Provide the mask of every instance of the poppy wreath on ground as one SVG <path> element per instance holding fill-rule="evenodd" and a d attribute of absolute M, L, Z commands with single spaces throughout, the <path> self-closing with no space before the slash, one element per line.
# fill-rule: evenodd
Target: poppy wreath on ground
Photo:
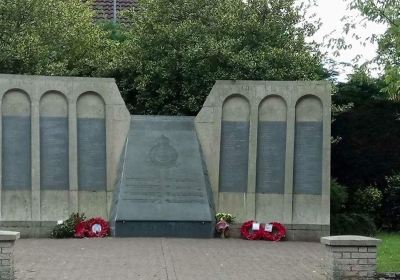
<path fill-rule="evenodd" d="M 241 234 L 242 238 L 249 240 L 258 240 L 263 238 L 264 226 L 260 224 L 260 226 L 259 230 L 255 230 L 255 231 L 252 230 L 253 226 L 253 222 L 254 223 L 256 222 L 252 220 L 248 221 L 247 221 L 241 225 Z"/>
<path fill-rule="evenodd" d="M 99 217 L 95 217 L 90 219 L 86 221 L 80 222 L 75 228 L 75 237 L 79 238 L 88 237 L 90 238 L 95 237 L 105 237 L 109 235 L 110 229 L 108 222 L 103 219 L 104 218 Z"/>
<path fill-rule="evenodd" d="M 277 222 L 271 222 L 270 225 L 272 225 L 272 230 L 271 232 L 263 230 L 263 239 L 271 241 L 279 241 L 286 236 L 286 228 L 281 224 Z"/>

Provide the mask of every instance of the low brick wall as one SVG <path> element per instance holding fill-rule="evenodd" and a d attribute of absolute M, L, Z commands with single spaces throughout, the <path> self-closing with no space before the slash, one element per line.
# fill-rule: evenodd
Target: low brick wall
<path fill-rule="evenodd" d="M 4 231 L 0 231 L 0 252 L 1 250 L 0 257 L 0 280 L 14 280 L 14 244 L 16 240 L 20 238 L 20 233 L 18 232 Z"/>
<path fill-rule="evenodd" d="M 325 245 L 326 251 L 326 258 L 325 256 L 326 265 L 327 279 L 339 280 L 340 279 L 375 279 L 376 273 L 376 266 L 377 246 L 381 240 L 372 238 L 360 236 L 332 236 L 330 237 L 325 237 L 321 238 L 321 243 Z"/>

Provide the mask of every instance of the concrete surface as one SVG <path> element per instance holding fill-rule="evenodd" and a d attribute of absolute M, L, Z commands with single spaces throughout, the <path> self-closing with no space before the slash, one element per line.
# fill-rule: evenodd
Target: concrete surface
<path fill-rule="evenodd" d="M 89 280 L 123 280 L 127 279 L 140 280 L 202 280 L 206 279 L 217 280 L 267 279 L 276 280 L 324 279 L 322 269 L 324 247 L 318 243 L 250 241 L 234 239 L 177 239 L 155 238 L 124 238 L 116 239 L 107 239 L 60 240 L 42 239 L 24 239 L 16 241 L 15 250 L 16 280 L 59 280 L 63 279 L 74 280 L 82 279 Z"/>
<path fill-rule="evenodd" d="M 379 239 L 364 236 L 350 235 L 341 235 L 339 236 L 334 236 L 322 237 L 321 239 L 321 243 L 326 245 L 335 246 L 366 246 L 364 247 L 373 246 L 377 246 L 382 241 Z"/>

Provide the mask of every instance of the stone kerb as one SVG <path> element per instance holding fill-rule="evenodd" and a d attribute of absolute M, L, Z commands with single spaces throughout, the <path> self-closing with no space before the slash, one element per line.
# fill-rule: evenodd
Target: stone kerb
<path fill-rule="evenodd" d="M 341 236 L 322 237 L 321 242 L 326 248 L 325 264 L 326 264 L 327 279 L 374 279 L 376 272 L 376 266 L 377 246 L 382 240 L 368 237 L 349 235 L 345 235 Z"/>
<path fill-rule="evenodd" d="M 20 238 L 20 232 L 4 231 L 0 231 L 0 251 L 1 249 L 0 258 L 0 280 L 11 280 L 15 279 L 14 276 L 14 258 L 13 254 L 15 241 Z"/>

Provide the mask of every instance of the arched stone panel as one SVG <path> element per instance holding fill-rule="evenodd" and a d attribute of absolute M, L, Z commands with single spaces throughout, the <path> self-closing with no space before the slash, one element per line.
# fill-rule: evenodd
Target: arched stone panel
<path fill-rule="evenodd" d="M 31 219 L 31 202 L 32 192 L 31 188 L 32 182 L 31 153 L 31 105 L 30 96 L 21 90 L 10 90 L 3 96 L 2 105 L 2 197 L 1 210 L 2 220 L 7 221 L 23 221 Z"/>
<path fill-rule="evenodd" d="M 294 194 L 301 194 L 320 195 L 322 191 L 322 148 L 323 138 L 322 105 L 321 101 L 315 96 L 308 95 L 300 99 L 296 106 L 295 148 L 294 171 Z"/>
<path fill-rule="evenodd" d="M 2 106 L 2 186 L 3 190 L 31 190 L 31 104 L 29 96 L 21 90 L 12 90 L 3 95 Z"/>
<path fill-rule="evenodd" d="M 239 95 L 234 95 L 227 98 L 223 105 L 222 110 L 221 137 L 220 160 L 220 168 L 219 191 L 222 192 L 226 192 L 247 193 L 248 164 L 249 142 L 249 129 L 250 107 L 249 102 L 243 97 Z"/>
<path fill-rule="evenodd" d="M 103 100 L 97 93 L 91 92 L 82 94 L 78 99 L 77 104 L 78 155 L 78 189 L 88 191 L 105 191 L 107 183 L 106 178 L 106 135 L 105 112 L 105 105 Z"/>
<path fill-rule="evenodd" d="M 260 103 L 259 109 L 259 113 L 257 151 L 257 174 L 256 193 L 267 193 L 284 194 L 285 165 L 286 146 L 287 108 L 285 101 L 280 96 L 269 96 Z"/>
<path fill-rule="evenodd" d="M 40 170 L 41 190 L 69 190 L 69 151 L 68 128 L 68 106 L 66 98 L 63 94 L 56 92 L 48 92 L 40 99 Z"/>

